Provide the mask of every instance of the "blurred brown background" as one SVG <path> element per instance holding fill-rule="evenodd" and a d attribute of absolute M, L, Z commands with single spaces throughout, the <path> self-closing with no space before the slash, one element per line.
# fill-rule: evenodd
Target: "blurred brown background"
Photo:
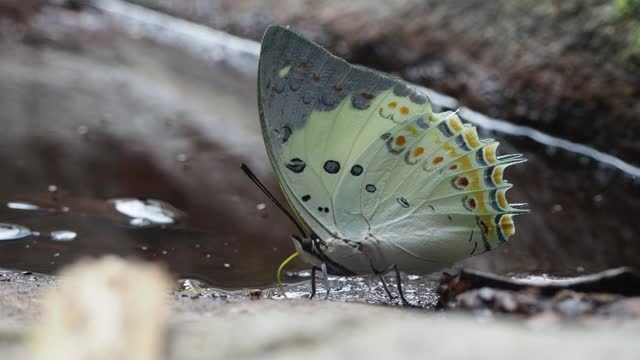
<path fill-rule="evenodd" d="M 200 24 L 258 41 L 267 24 L 288 24 L 351 61 L 383 70 L 454 97 L 471 109 L 592 147 L 640 166 L 638 134 L 640 127 L 640 1 L 534 1 L 306 1 L 135 1 L 139 5 L 118 1 L 4 1 L 0 3 L 0 222 L 27 226 L 41 235 L 13 241 L 0 241 L 0 267 L 50 272 L 83 254 L 114 252 L 166 262 L 176 275 L 199 277 L 221 286 L 242 287 L 272 284 L 277 265 L 294 250 L 288 235 L 295 230 L 238 169 L 241 162 L 248 162 L 273 190 L 277 190 L 260 136 L 255 89 L 256 44 L 224 40 L 220 44 L 212 40 L 217 34 L 191 25 Z M 500 139 L 502 152 L 524 152 L 530 162 L 509 170 L 508 179 L 517 186 L 509 193 L 512 202 L 529 202 L 533 214 L 517 218 L 517 234 L 508 245 L 494 252 L 468 260 L 465 265 L 492 271 L 574 274 L 623 265 L 640 266 L 639 224 L 636 220 L 640 197 L 638 179 L 590 158 L 540 144 L 526 138 L 485 131 L 484 135 Z M 136 227 L 107 200 L 125 197 L 161 199 L 184 213 L 173 226 Z M 70 229 L 79 235 L 71 242 L 51 241 L 49 231 Z M 11 202 L 38 204 L 39 210 L 16 210 L 4 205 Z"/>

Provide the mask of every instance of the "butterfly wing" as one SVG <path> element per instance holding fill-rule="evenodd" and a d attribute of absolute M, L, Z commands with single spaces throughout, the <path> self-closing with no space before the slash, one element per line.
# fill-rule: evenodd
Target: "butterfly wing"
<path fill-rule="evenodd" d="M 382 266 L 398 264 L 407 272 L 428 272 L 466 257 L 490 250 L 505 242 L 514 232 L 513 215 L 527 212 L 523 204 L 509 205 L 504 194 L 511 186 L 502 176 L 506 167 L 526 160 L 519 155 L 496 156 L 497 141 L 479 140 L 475 127 L 463 124 L 455 113 L 446 112 L 439 114 L 425 113 L 410 117 L 376 139 L 357 161 L 365 168 L 360 182 L 342 181 L 335 195 L 336 206 L 342 210 L 337 222 L 349 238 L 370 239 L 376 243 L 376 256 L 372 256 L 372 263 Z"/>
<path fill-rule="evenodd" d="M 258 76 L 259 109 L 263 134 L 270 159 L 284 193 L 300 218 L 321 238 L 342 236 L 343 227 L 338 226 L 336 218 L 342 215 L 334 203 L 338 184 L 364 177 L 364 168 L 356 162 L 371 144 L 383 134 L 413 114 L 427 112 L 431 109 L 428 98 L 400 80 L 389 77 L 367 68 L 351 65 L 300 35 L 284 27 L 275 25 L 268 28 L 263 37 Z"/>

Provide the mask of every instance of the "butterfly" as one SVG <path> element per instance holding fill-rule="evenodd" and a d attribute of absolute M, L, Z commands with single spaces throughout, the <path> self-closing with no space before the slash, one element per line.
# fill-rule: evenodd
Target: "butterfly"
<path fill-rule="evenodd" d="M 508 204 L 505 194 L 512 185 L 502 178 L 506 167 L 526 161 L 520 154 L 497 156 L 498 141 L 490 139 L 481 140 L 474 126 L 463 123 L 455 112 L 433 113 L 429 99 L 406 82 L 362 66 L 352 65 L 287 27 L 272 25 L 265 32 L 262 42 L 258 73 L 258 100 L 262 131 L 268 155 L 282 190 L 294 212 L 301 234 L 293 237 L 296 251 L 278 270 L 278 283 L 283 266 L 297 255 L 312 266 L 312 297 L 315 293 L 315 271 L 339 275 L 381 274 L 395 269 L 401 297 L 407 303 L 401 291 L 399 269 L 405 273 L 428 274 L 444 268 L 459 260 L 491 250 L 506 242 L 515 233 L 514 216 L 528 212 L 525 204 Z"/>

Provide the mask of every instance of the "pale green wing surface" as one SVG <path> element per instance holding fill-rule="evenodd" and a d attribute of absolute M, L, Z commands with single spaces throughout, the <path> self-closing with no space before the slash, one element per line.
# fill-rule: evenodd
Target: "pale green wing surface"
<path fill-rule="evenodd" d="M 400 80 L 363 67 L 351 65 L 298 34 L 282 26 L 270 26 L 263 37 L 258 77 L 259 106 L 262 128 L 269 156 L 284 192 L 299 216 L 320 237 L 341 236 L 344 229 L 336 224 L 336 220 L 345 210 L 335 206 L 337 184 L 353 181 L 359 184 L 365 175 L 363 166 L 357 163 L 365 150 L 382 135 L 411 115 L 431 111 L 428 98 Z"/>
<path fill-rule="evenodd" d="M 369 238 L 376 242 L 387 264 L 401 264 L 404 271 L 421 272 L 433 263 L 446 264 L 490 250 L 505 242 L 515 231 L 512 215 L 527 212 L 522 204 L 511 205 L 507 203 L 505 193 L 512 186 L 502 178 L 504 168 L 526 160 L 519 155 L 496 156 L 497 141 L 489 140 L 481 141 L 478 137 L 475 127 L 464 125 L 454 113 L 447 112 L 439 114 L 424 113 L 412 116 L 378 137 L 356 162 L 364 168 L 360 182 L 342 181 L 335 195 L 336 206 L 344 210 L 338 218 L 337 224 L 349 238 Z"/>

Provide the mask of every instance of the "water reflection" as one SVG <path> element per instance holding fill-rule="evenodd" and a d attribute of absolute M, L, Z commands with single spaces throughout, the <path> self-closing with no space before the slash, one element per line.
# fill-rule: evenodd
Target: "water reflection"
<path fill-rule="evenodd" d="M 10 209 L 19 210 L 31 211 L 35 211 L 40 209 L 40 207 L 34 204 L 19 202 L 8 202 L 6 206 Z"/>
<path fill-rule="evenodd" d="M 27 228 L 23 226 L 12 224 L 4 223 L 0 223 L 0 241 L 15 240 L 21 239 L 32 235 L 32 232 Z"/>
<path fill-rule="evenodd" d="M 67 230 L 58 230 L 56 231 L 52 231 L 50 234 L 50 238 L 55 241 L 58 241 L 65 242 L 74 240 L 77 236 L 77 233 Z"/>
<path fill-rule="evenodd" d="M 151 199 L 144 200 L 132 198 L 123 198 L 119 199 L 108 200 L 114 206 L 115 210 L 131 218 L 129 224 L 136 227 L 140 227 L 157 226 L 174 224 L 178 219 L 182 217 L 182 213 L 168 203 L 162 201 Z"/>

